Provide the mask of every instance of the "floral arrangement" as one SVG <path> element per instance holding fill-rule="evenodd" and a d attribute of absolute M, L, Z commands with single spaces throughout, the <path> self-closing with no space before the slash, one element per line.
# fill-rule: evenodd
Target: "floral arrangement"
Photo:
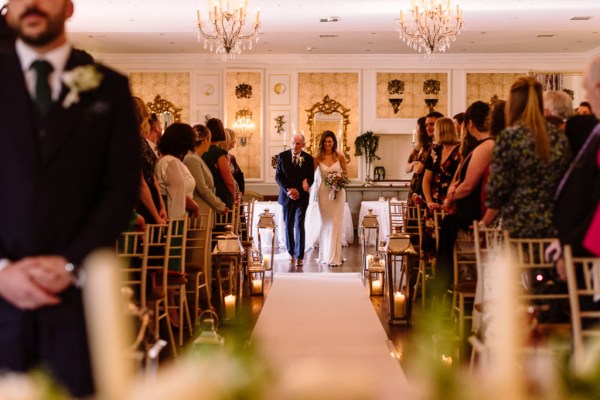
<path fill-rule="evenodd" d="M 303 167 L 302 166 L 305 160 L 303 155 L 300 154 L 300 155 L 293 157 L 293 162 L 299 166 L 299 167 Z"/>
<path fill-rule="evenodd" d="M 73 104 L 79 102 L 81 93 L 93 90 L 99 87 L 103 76 L 93 64 L 80 66 L 68 71 L 65 71 L 62 76 L 62 80 L 69 89 L 69 90 L 62 104 L 64 108 L 68 108 Z"/>
<path fill-rule="evenodd" d="M 332 200 L 336 198 L 336 192 L 341 190 L 347 187 L 350 182 L 347 176 L 343 171 L 341 172 L 336 171 L 332 171 L 327 174 L 324 180 L 325 186 L 331 189 L 329 197 Z"/>
<path fill-rule="evenodd" d="M 366 132 L 356 137 L 355 142 L 355 156 L 361 156 L 364 154 L 368 163 L 370 163 L 376 160 L 378 160 L 381 158 L 376 154 L 379 144 L 379 136 L 375 135 L 372 131 L 366 131 Z"/>

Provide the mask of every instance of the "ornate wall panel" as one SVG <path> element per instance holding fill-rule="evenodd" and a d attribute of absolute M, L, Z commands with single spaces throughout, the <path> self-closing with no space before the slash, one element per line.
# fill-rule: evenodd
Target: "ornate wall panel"
<path fill-rule="evenodd" d="M 310 129 L 307 124 L 308 115 L 306 110 L 311 108 L 315 103 L 322 102 L 326 95 L 350 109 L 349 116 L 349 124 L 347 127 L 347 143 L 350 148 L 350 162 L 348 165 L 348 173 L 350 178 L 358 178 L 358 162 L 354 155 L 354 140 L 358 134 L 359 98 L 359 84 L 358 73 L 299 73 L 298 78 L 298 132 L 304 131 L 308 143 L 308 136 L 310 133 Z"/>
<path fill-rule="evenodd" d="M 511 85 L 515 82 L 516 79 L 524 75 L 525 74 L 513 73 L 467 73 L 467 105 L 479 100 L 489 103 L 494 96 L 496 96 L 502 100 L 507 100 L 509 95 Z"/>
<path fill-rule="evenodd" d="M 245 178 L 255 179 L 261 178 L 262 142 L 261 109 L 262 87 L 262 76 L 260 72 L 226 72 L 226 84 L 225 99 L 227 114 L 224 123 L 226 127 L 236 130 L 237 141 L 237 145 L 231 152 L 235 156 L 240 167 L 244 173 Z M 242 110 L 246 110 L 252 112 L 252 120 L 254 127 L 249 133 L 250 135 L 245 146 L 242 146 L 240 138 L 242 133 L 240 129 L 236 128 L 236 113 Z"/>
<path fill-rule="evenodd" d="M 133 95 L 141 98 L 147 103 L 153 101 L 156 95 L 160 95 L 163 98 L 173 103 L 177 108 L 182 108 L 181 115 L 181 122 L 190 123 L 189 109 L 190 99 L 190 78 L 189 73 L 179 73 L 169 72 L 159 73 L 137 72 L 132 72 L 129 77 L 130 79 L 130 84 Z"/>
<path fill-rule="evenodd" d="M 448 75 L 445 73 L 377 73 L 376 104 L 376 118 L 418 118 L 427 114 L 429 111 L 424 99 L 436 99 L 438 103 L 434 106 L 434 110 L 438 111 L 445 115 L 448 115 Z M 432 93 L 428 94 L 424 94 L 424 82 L 429 80 L 435 80 L 440 82 L 439 87 L 439 92 L 436 94 Z M 397 102 L 400 98 L 402 99 L 395 113 L 393 102 Z"/>

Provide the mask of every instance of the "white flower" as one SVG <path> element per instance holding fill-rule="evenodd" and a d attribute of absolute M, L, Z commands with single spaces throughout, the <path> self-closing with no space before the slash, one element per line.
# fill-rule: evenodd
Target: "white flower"
<path fill-rule="evenodd" d="M 300 167 L 302 167 L 302 165 L 304 161 L 304 158 L 301 154 L 297 159 Z"/>
<path fill-rule="evenodd" d="M 66 96 L 62 104 L 65 109 L 80 101 L 79 93 L 87 92 L 95 89 L 100 85 L 103 75 L 97 70 L 96 66 L 92 64 L 80 66 L 68 71 L 65 71 L 62 76 L 62 79 L 65 84 L 70 90 Z"/>

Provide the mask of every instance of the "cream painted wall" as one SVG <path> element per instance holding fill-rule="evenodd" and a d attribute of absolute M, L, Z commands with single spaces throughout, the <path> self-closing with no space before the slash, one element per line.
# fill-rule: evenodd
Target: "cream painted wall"
<path fill-rule="evenodd" d="M 370 129 L 381 136 L 390 135 L 382 140 L 386 159 L 388 151 L 395 161 L 400 160 L 399 166 L 389 168 L 402 168 L 402 160 L 407 157 L 416 118 L 382 118 L 377 116 L 377 75 L 383 73 L 397 74 L 416 73 L 446 74 L 447 78 L 447 114 L 452 115 L 465 110 L 468 102 L 467 77 L 471 73 L 525 74 L 529 71 L 566 72 L 565 80 L 575 92 L 575 102 L 582 100 L 584 95 L 580 86 L 584 64 L 596 54 L 579 54 L 566 57 L 562 54 L 541 54 L 526 56 L 521 54 L 451 55 L 442 54 L 432 58 L 426 58 L 422 55 L 268 55 L 246 52 L 232 61 L 221 62 L 220 58 L 208 54 L 180 55 L 99 55 L 97 59 L 126 73 L 134 72 L 159 73 L 164 71 L 186 73 L 190 76 L 189 105 L 183 105 L 192 121 L 202 121 L 205 115 L 223 118 L 225 109 L 225 73 L 229 71 L 261 71 L 264 77 L 261 116 L 261 153 L 253 155 L 260 158 L 261 178 L 249 179 L 249 187 L 265 194 L 277 194 L 277 188 L 274 182 L 274 171 L 270 165 L 270 157 L 283 149 L 284 142 L 283 137 L 270 134 L 270 113 L 289 113 L 289 133 L 293 122 L 296 129 L 307 119 L 298 108 L 298 73 L 321 72 L 357 72 L 359 76 L 357 121 L 356 128 L 359 133 Z M 276 97 L 270 85 L 282 78 L 287 84 L 286 89 L 290 99 Z M 365 177 L 363 160 L 357 163 L 359 180 Z M 214 89 L 209 95 L 204 94 L 210 86 Z"/>

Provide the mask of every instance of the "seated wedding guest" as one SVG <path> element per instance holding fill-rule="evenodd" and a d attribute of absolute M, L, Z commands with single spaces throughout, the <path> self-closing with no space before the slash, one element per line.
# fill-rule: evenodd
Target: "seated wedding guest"
<path fill-rule="evenodd" d="M 552 220 L 554 201 L 554 194 L 571 158 L 570 148 L 566 136 L 557 128 L 543 118 L 542 85 L 532 77 L 521 77 L 511 86 L 506 115 L 507 128 L 500 133 L 496 139 L 492 155 L 489 178 L 486 187 L 486 207 L 494 209 L 499 209 L 504 228 L 508 230 L 512 237 L 541 238 L 552 237 L 556 235 Z"/>
<path fill-rule="evenodd" d="M 435 144 L 426 162 L 422 186 L 423 193 L 425 198 L 427 207 L 430 212 L 441 207 L 446 197 L 448 188 L 451 182 L 460 162 L 459 142 L 453 121 L 449 118 L 438 118 L 435 123 L 434 140 Z"/>
<path fill-rule="evenodd" d="M 416 195 L 417 198 L 422 198 L 422 178 L 425 171 L 425 163 L 429 154 L 433 141 L 427 132 L 425 125 L 426 117 L 422 117 L 417 120 L 417 125 L 415 134 L 416 142 L 406 164 L 405 171 L 407 173 L 413 172 L 413 175 L 411 179 L 407 199 L 408 206 L 409 205 L 413 204 L 413 199 Z"/>
<path fill-rule="evenodd" d="M 576 114 L 579 115 L 586 115 L 593 114 L 592 108 L 591 104 L 587 101 L 582 101 L 577 109 Z"/>
<path fill-rule="evenodd" d="M 216 118 L 212 118 L 207 121 L 206 126 L 211 131 L 211 144 L 207 152 L 202 155 L 202 158 L 210 169 L 215 183 L 216 195 L 226 204 L 227 208 L 232 209 L 236 198 L 236 184 L 232 174 L 227 151 L 216 145 L 220 142 L 226 142 L 226 134 L 221 120 Z"/>
<path fill-rule="evenodd" d="M 235 146 L 237 144 L 235 130 L 227 128 L 225 130 L 228 136 L 228 155 L 230 163 L 232 167 L 232 173 L 235 180 L 238 186 L 239 192 L 239 196 L 242 197 L 245 191 L 245 185 L 244 174 L 240 168 L 238 164 L 235 156 L 230 152 Z"/>
<path fill-rule="evenodd" d="M 554 222 L 558 232 L 558 238 L 560 242 L 556 242 L 546 253 L 548 257 L 552 256 L 557 262 L 558 271 L 562 278 L 566 278 L 561 251 L 563 245 L 571 245 L 575 257 L 591 256 L 590 248 L 584 245 L 584 240 L 593 220 L 600 201 L 600 171 L 599 167 L 600 135 L 600 124 L 597 124 L 576 155 L 571 165 L 562 178 L 555 193 Z M 600 56 L 596 56 L 587 66 L 584 73 L 583 85 L 593 109 L 600 109 Z"/>
<path fill-rule="evenodd" d="M 179 218 L 183 217 L 187 209 L 193 214 L 198 214 L 199 208 L 198 204 L 193 200 L 193 192 L 195 188 L 195 181 L 187 167 L 183 164 L 182 160 L 187 153 L 194 150 L 195 138 L 195 134 L 191 126 L 181 123 L 174 123 L 169 126 L 159 140 L 157 144 L 161 156 L 156 165 L 155 174 L 160 188 L 161 194 L 166 200 L 168 218 Z"/>
<path fill-rule="evenodd" d="M 439 245 L 436 263 L 436 293 L 439 297 L 444 294 L 453 281 L 453 249 L 459 229 L 468 229 L 472 224 L 474 220 L 478 220 L 482 217 L 481 195 L 485 175 L 490 163 L 494 143 L 490 135 L 488 115 L 490 111 L 489 105 L 481 101 L 476 101 L 467 108 L 464 121 L 465 127 L 477 141 L 475 148 L 467 155 L 461 163 L 457 175 L 457 181 L 450 186 L 446 201 L 447 208 L 454 208 L 454 214 L 446 215 L 441 224 Z"/>
<path fill-rule="evenodd" d="M 573 116 L 567 120 L 565 128 L 565 133 L 570 143 L 572 152 L 572 153 L 576 155 L 585 142 L 587 138 L 598 122 L 597 118 L 592 114 L 577 115 Z"/>
<path fill-rule="evenodd" d="M 153 223 L 162 224 L 166 222 L 167 216 L 165 204 L 160 194 L 160 190 L 154 174 L 155 169 L 158 158 L 154 151 L 151 148 L 150 144 L 146 138 L 150 132 L 150 125 L 149 121 L 150 115 L 147 106 L 141 98 L 133 96 L 133 99 L 135 107 L 140 134 L 141 148 L 141 175 L 140 198 L 136 208 L 137 213 L 142 216 L 147 223 Z"/>
<path fill-rule="evenodd" d="M 546 120 L 564 131 L 565 127 L 565 123 L 568 118 L 572 116 L 573 112 L 573 102 L 569 95 L 563 91 L 552 90 L 543 92 L 544 114 Z"/>
<path fill-rule="evenodd" d="M 224 202 L 215 195 L 215 187 L 213 177 L 211 171 L 204 161 L 201 156 L 208 151 L 211 143 L 211 135 L 209 130 L 204 125 L 198 124 L 193 127 L 196 134 L 195 140 L 194 151 L 187 154 L 183 161 L 195 180 L 195 188 L 193 194 L 193 198 L 200 208 L 200 213 L 205 213 L 210 207 L 217 213 L 226 213 L 228 209 Z"/>

